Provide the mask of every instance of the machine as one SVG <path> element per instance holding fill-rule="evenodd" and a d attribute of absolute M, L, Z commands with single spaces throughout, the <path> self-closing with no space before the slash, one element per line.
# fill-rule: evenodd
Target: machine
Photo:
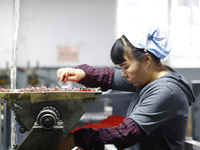
<path fill-rule="evenodd" d="M 63 140 L 73 128 L 76 123 L 78 122 L 81 117 L 93 102 L 96 99 L 102 94 L 100 88 L 96 88 L 88 89 L 86 88 L 79 91 L 62 90 L 58 91 L 28 91 L 30 92 L 14 89 L 16 90 L 11 91 L 7 90 L 6 91 L 0 90 L 0 99 L 8 105 L 14 112 L 16 116 L 16 120 L 19 124 L 21 133 L 28 131 L 28 133 L 20 143 L 15 145 L 14 148 L 16 150 L 56 150 Z"/>

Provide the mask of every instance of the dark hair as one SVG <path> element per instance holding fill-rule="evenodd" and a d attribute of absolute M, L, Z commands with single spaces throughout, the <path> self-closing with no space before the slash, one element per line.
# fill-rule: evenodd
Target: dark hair
<path fill-rule="evenodd" d="M 146 52 L 145 53 L 144 49 L 140 49 L 133 46 L 125 36 L 123 35 L 121 38 L 117 39 L 113 46 L 112 47 L 111 52 L 110 56 L 111 54 L 111 59 L 114 64 L 118 64 L 122 63 L 126 61 L 124 58 L 125 54 L 129 59 L 133 59 L 133 58 L 137 60 L 137 61 L 141 61 L 143 59 Z M 160 62 L 160 58 L 158 58 L 154 55 L 148 52 L 152 57 L 156 63 L 159 63 Z"/>

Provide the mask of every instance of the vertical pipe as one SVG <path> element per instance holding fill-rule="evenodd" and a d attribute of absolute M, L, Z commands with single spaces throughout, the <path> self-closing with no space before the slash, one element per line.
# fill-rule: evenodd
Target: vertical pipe
<path fill-rule="evenodd" d="M 20 0 L 14 0 L 14 21 L 13 25 L 14 23 L 13 30 L 13 44 L 12 57 L 11 72 L 10 76 L 11 78 L 11 89 L 16 89 L 16 63 L 17 43 L 18 34 L 19 22 L 19 12 Z M 15 115 L 13 111 L 11 113 L 11 148 L 13 148 L 13 147 L 16 143 L 16 126 Z"/>
<path fill-rule="evenodd" d="M 10 109 L 7 104 L 4 103 L 4 113 L 3 111 L 4 115 L 3 128 L 3 150 L 8 150 L 10 146 L 11 142 L 10 143 L 11 131 L 10 129 L 11 125 L 11 118 L 10 120 L 11 113 Z"/>

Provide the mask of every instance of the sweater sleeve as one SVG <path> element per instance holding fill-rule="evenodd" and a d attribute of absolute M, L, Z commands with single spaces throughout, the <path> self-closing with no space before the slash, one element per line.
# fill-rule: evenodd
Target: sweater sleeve
<path fill-rule="evenodd" d="M 101 87 L 102 92 L 103 91 L 106 91 L 110 89 L 111 87 L 111 83 L 114 72 L 114 69 L 109 69 L 108 67 L 102 68 L 97 68 L 90 66 L 86 64 L 81 64 L 83 65 L 79 65 L 75 68 L 84 70 L 86 75 L 84 79 L 80 80 L 78 83 L 86 86 L 87 87 Z"/>
<path fill-rule="evenodd" d="M 95 130 L 91 128 L 86 128 L 78 130 L 74 132 L 74 137 L 76 146 L 78 146 L 86 150 L 92 149 L 96 149 L 99 150 L 103 149 L 105 144 L 113 144 L 119 149 L 123 149 L 131 146 L 135 144 L 139 141 L 145 136 L 135 121 L 129 118 L 123 120 L 123 124 L 122 122 L 119 126 L 116 126 L 108 128 L 99 128 Z"/>

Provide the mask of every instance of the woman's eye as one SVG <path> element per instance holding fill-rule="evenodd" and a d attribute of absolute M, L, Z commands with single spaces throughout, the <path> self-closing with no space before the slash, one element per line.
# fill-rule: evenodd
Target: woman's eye
<path fill-rule="evenodd" d="M 124 70 L 127 70 L 128 68 L 129 67 L 124 67 Z"/>

